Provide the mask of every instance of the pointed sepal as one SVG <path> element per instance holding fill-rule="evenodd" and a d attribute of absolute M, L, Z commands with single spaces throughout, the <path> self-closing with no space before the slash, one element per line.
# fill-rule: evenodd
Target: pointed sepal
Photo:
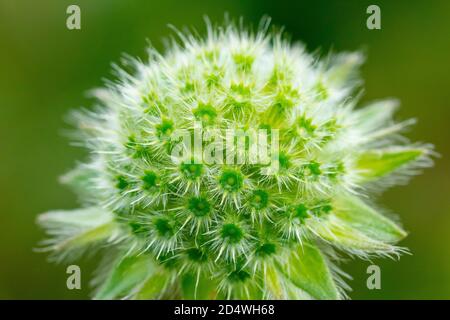
<path fill-rule="evenodd" d="M 292 250 L 288 259 L 285 265 L 278 264 L 278 268 L 286 277 L 293 284 L 300 289 L 308 294 L 312 299 L 329 300 L 339 299 L 340 297 L 339 291 L 333 279 L 333 276 L 326 258 L 319 248 L 310 243 L 303 243 L 302 245 L 298 245 L 296 249 Z"/>

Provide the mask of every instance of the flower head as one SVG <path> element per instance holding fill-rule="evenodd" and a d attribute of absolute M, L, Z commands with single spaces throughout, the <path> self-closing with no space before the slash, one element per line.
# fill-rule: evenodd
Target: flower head
<path fill-rule="evenodd" d="M 205 39 L 180 33 L 181 43 L 173 42 L 164 56 L 149 48 L 148 62 L 128 59 L 126 63 L 134 68 L 130 74 L 118 68 L 118 80 L 95 92 L 98 102 L 95 108 L 73 113 L 78 129 L 78 140 L 91 152 L 88 160 L 63 177 L 62 181 L 74 187 L 82 202 L 82 209 L 67 212 L 57 211 L 41 215 L 39 220 L 52 237 L 46 243 L 48 249 L 55 252 L 57 257 L 74 258 L 85 248 L 101 247 L 111 257 L 102 269 L 102 281 L 96 293 L 96 298 L 234 298 L 337 299 L 345 296 L 339 270 L 334 266 L 335 250 L 363 257 L 375 255 L 395 256 L 403 251 L 394 245 L 406 235 L 402 228 L 375 209 L 367 200 L 370 192 L 402 181 L 420 168 L 430 164 L 431 146 L 409 143 L 400 135 L 411 122 L 394 122 L 392 118 L 397 105 L 393 100 L 379 101 L 361 108 L 356 107 L 359 95 L 355 94 L 360 85 L 357 72 L 363 58 L 360 53 L 342 53 L 323 60 L 306 52 L 300 44 L 291 44 L 279 34 L 268 33 L 265 21 L 257 33 L 233 26 L 209 27 Z"/>

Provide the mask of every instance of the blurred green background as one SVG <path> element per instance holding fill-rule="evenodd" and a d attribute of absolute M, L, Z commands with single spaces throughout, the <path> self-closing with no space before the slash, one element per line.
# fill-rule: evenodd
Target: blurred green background
<path fill-rule="evenodd" d="M 222 21 L 225 12 L 255 24 L 266 14 L 272 17 L 274 25 L 285 26 L 294 40 L 304 41 L 310 50 L 318 49 L 322 52 L 364 49 L 369 57 L 362 70 L 366 91 L 363 101 L 386 97 L 398 97 L 402 103 L 398 119 L 415 117 L 420 121 L 408 135 L 412 139 L 433 143 L 441 156 L 434 167 L 415 179 L 408 185 L 391 189 L 378 199 L 384 206 L 399 214 L 410 236 L 401 244 L 410 248 L 412 255 L 402 257 L 400 261 L 377 259 L 373 261 L 381 267 L 382 289 L 370 291 L 366 287 L 366 269 L 370 262 L 349 260 L 342 268 L 353 275 L 351 297 L 355 299 L 450 299 L 450 136 L 450 1 L 322 1 L 246 0 L 198 1 L 176 0 L 94 0 L 76 1 L 56 0 L 24 1 L 0 0 L 0 299 L 7 299 L 55 299 L 88 298 L 90 274 L 96 261 L 85 259 L 78 264 L 82 267 L 82 290 L 69 291 L 66 287 L 66 265 L 47 264 L 45 254 L 32 252 L 44 235 L 35 224 L 36 214 L 52 209 L 77 207 L 76 199 L 70 191 L 58 183 L 58 177 L 85 155 L 84 151 L 70 146 L 62 131 L 69 126 L 63 120 L 69 109 L 91 104 L 85 93 L 91 88 L 101 86 L 103 77 L 111 78 L 110 63 L 118 61 L 123 52 L 144 58 L 147 39 L 162 50 L 162 39 L 171 34 L 168 23 L 178 27 L 192 26 L 204 32 L 203 15 L 208 15 L 212 21 Z M 66 27 L 66 9 L 70 3 L 81 6 L 82 30 L 69 31 Z M 382 30 L 366 29 L 366 9 L 371 3 L 381 6 Z"/>

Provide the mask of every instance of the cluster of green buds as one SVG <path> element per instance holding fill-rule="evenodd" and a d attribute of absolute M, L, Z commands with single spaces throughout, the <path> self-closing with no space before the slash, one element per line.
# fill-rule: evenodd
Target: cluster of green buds
<path fill-rule="evenodd" d="M 391 221 L 368 201 L 370 192 L 398 183 L 430 164 L 431 146 L 422 144 L 411 144 L 400 134 L 413 121 L 394 122 L 392 117 L 398 103 L 392 100 L 378 101 L 357 109 L 360 84 L 358 69 L 363 61 L 362 54 L 355 52 L 332 55 L 325 59 L 306 53 L 302 44 L 292 44 L 277 33 L 268 32 L 268 25 L 265 21 L 257 33 L 237 26 L 209 27 L 205 38 L 179 32 L 179 40 L 172 40 L 165 56 L 150 48 L 148 62 L 127 58 L 123 68 L 116 68 L 118 80 L 94 92 L 98 102 L 93 108 L 72 113 L 77 125 L 77 141 L 90 151 L 89 159 L 64 176 L 61 181 L 72 186 L 79 196 L 82 208 L 70 211 L 54 211 L 41 215 L 38 220 L 50 234 L 44 245 L 58 260 L 77 259 L 83 252 L 98 249 L 106 255 L 100 268 L 94 297 L 98 299 L 337 299 L 346 297 L 345 275 L 336 265 L 340 252 L 366 258 L 377 255 L 397 257 L 404 249 L 394 245 L 407 234 L 398 224 Z M 229 138 L 231 132 L 243 133 Z"/>

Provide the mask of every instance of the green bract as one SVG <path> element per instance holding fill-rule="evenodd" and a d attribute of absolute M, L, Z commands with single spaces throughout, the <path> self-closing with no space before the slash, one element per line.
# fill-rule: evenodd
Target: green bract
<path fill-rule="evenodd" d="M 99 102 L 93 109 L 74 112 L 80 141 L 91 152 L 88 160 L 63 177 L 63 182 L 72 186 L 80 197 L 83 209 L 50 212 L 40 216 L 39 221 L 51 236 L 45 246 L 59 258 L 74 259 L 85 249 L 100 248 L 108 258 L 101 268 L 100 284 L 94 297 L 101 299 L 128 298 L 143 299 L 172 298 L 203 299 L 225 298 L 236 299 L 337 299 L 345 297 L 342 273 L 333 264 L 337 251 L 365 257 L 376 255 L 396 256 L 403 251 L 394 245 L 406 235 L 401 227 L 384 216 L 367 201 L 370 190 L 392 185 L 431 163 L 429 145 L 410 144 L 399 138 L 402 130 L 411 122 L 395 123 L 392 118 L 396 103 L 391 100 L 381 101 L 357 109 L 358 68 L 364 58 L 358 53 L 343 53 L 321 60 L 305 52 L 303 46 L 283 40 L 280 34 L 268 34 L 266 24 L 255 34 L 232 26 L 210 27 L 204 39 L 180 33 L 180 44 L 174 41 L 164 56 L 150 48 L 148 62 L 128 60 L 134 71 L 130 73 L 118 69 L 118 80 L 95 92 Z M 202 137 L 200 147 L 211 152 L 214 159 L 247 152 L 257 145 L 244 138 L 244 144 L 229 146 L 220 142 L 230 129 L 237 131 L 262 130 L 267 133 L 266 142 L 277 147 L 269 155 L 268 162 L 233 162 L 207 161 L 200 151 L 175 153 L 181 138 L 180 131 L 191 134 L 192 141 L 200 129 Z"/>

